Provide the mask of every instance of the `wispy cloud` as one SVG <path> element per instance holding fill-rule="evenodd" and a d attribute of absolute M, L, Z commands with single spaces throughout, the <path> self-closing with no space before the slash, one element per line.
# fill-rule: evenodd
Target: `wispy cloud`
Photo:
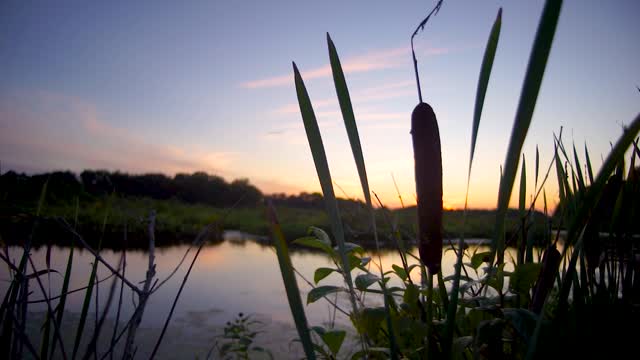
<path fill-rule="evenodd" d="M 399 67 L 407 63 L 409 47 L 398 47 L 371 51 L 364 54 L 345 58 L 342 61 L 342 68 L 345 73 L 360 73 Z M 241 87 L 251 89 L 286 86 L 293 84 L 293 77 L 291 73 L 284 75 L 280 75 L 249 81 L 240 84 Z M 330 65 L 328 64 L 308 70 L 300 69 L 305 80 L 328 77 L 332 75 Z M 448 48 L 428 48 L 420 51 L 426 55 L 440 55 L 448 53 Z"/>
<path fill-rule="evenodd" d="M 3 155 L 3 160 L 13 164 L 20 164 L 27 168 L 46 170 L 65 168 L 78 171 L 87 168 L 103 168 L 133 172 L 164 172 L 169 174 L 202 170 L 223 175 L 230 169 L 238 154 L 231 152 L 222 152 L 191 145 L 162 144 L 151 141 L 147 137 L 125 128 L 121 128 L 102 118 L 95 106 L 76 97 L 47 93 L 21 94 L 11 99 L 0 99 L 0 141 L 0 151 Z"/>
<path fill-rule="evenodd" d="M 357 105 L 411 96 L 415 96 L 416 91 L 412 88 L 416 86 L 414 81 L 400 81 L 394 83 L 379 85 L 363 89 L 352 94 L 351 97 L 352 102 Z M 339 105 L 337 99 L 335 98 L 327 98 L 313 101 L 314 110 L 321 110 L 329 108 L 337 108 Z M 300 110 L 298 103 L 290 103 L 274 109 L 271 113 L 278 115 L 298 114 Z"/>

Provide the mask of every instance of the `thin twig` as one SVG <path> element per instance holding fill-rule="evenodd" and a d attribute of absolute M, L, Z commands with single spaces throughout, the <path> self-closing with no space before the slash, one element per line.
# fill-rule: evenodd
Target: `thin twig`
<path fill-rule="evenodd" d="M 54 336 L 58 341 L 61 347 L 62 354 L 64 359 L 67 359 L 66 354 L 64 350 L 64 346 L 62 342 L 60 327 L 54 315 L 54 312 L 50 301 L 47 296 L 47 293 L 41 281 L 35 266 L 32 259 L 30 255 L 28 255 L 28 260 L 33 270 L 36 275 L 36 279 L 42 293 L 45 298 L 47 306 L 48 316 L 50 316 L 50 320 L 52 320 L 54 328 Z"/>
<path fill-rule="evenodd" d="M 139 288 L 124 277 L 105 260 L 92 248 L 88 244 L 79 233 L 78 233 L 68 224 L 64 218 L 56 218 L 57 221 L 68 231 L 73 235 L 82 243 L 83 247 L 89 251 L 96 259 L 107 267 L 114 275 L 118 277 L 128 286 L 135 292 L 139 295 L 143 292 Z"/>
<path fill-rule="evenodd" d="M 125 344 L 125 348 L 123 358 L 127 360 L 133 359 L 135 352 L 133 347 L 136 334 L 142 320 L 142 318 L 150 293 L 152 282 L 155 275 L 155 229 L 156 215 L 155 211 L 152 211 L 149 217 L 149 223 L 148 227 L 149 235 L 149 244 L 148 267 L 142 291 L 139 294 L 139 303 L 134 313 L 133 320 L 129 328 L 127 338 Z"/>
<path fill-rule="evenodd" d="M 198 257 L 201 250 L 205 244 L 205 241 L 218 224 L 218 221 L 214 221 L 201 230 L 189 249 L 195 244 L 198 244 L 198 249 L 182 282 L 174 300 L 170 312 L 165 321 L 163 328 L 151 354 L 150 358 L 153 359 L 160 345 L 165 334 L 180 296 L 196 260 Z M 232 210 L 240 204 L 247 194 L 246 191 L 235 203 L 224 212 L 219 221 L 221 223 L 225 220 Z"/>
<path fill-rule="evenodd" d="M 414 38 L 420 30 L 424 30 L 425 25 L 432 15 L 437 14 L 442 4 L 443 0 L 439 0 L 435 6 L 427 16 L 418 26 L 411 36 L 411 47 L 413 60 L 414 68 L 416 79 L 419 101 L 421 103 L 423 102 L 419 77 L 417 62 L 417 60 L 414 49 Z"/>
<path fill-rule="evenodd" d="M 114 326 L 111 342 L 110 350 L 114 349 L 116 344 L 116 337 L 122 308 L 124 287 L 124 282 L 121 281 L 120 285 L 120 289 L 118 305 Z M 127 236 L 127 224 L 125 221 L 124 227 L 123 242 L 124 242 L 123 246 L 122 259 L 122 274 L 124 278 L 126 271 L 126 258 Z M 110 358 L 113 359 L 113 351 L 111 351 L 111 355 Z"/>
<path fill-rule="evenodd" d="M 117 278 L 114 278 L 109 291 L 106 304 L 101 316 L 97 321 L 91 341 L 87 347 L 87 351 L 83 357 L 83 360 L 87 360 L 92 353 L 93 353 L 96 360 L 98 355 L 97 352 L 97 341 L 99 337 L 102 328 L 108 312 L 110 308 L 114 293 L 115 293 L 115 287 Z M 120 267 L 122 267 L 124 262 L 124 256 L 122 256 L 120 262 Z M 97 291 L 96 296 L 97 298 Z"/>

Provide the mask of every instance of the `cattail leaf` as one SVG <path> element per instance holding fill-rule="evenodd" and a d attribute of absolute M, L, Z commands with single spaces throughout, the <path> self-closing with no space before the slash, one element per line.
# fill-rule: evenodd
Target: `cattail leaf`
<path fill-rule="evenodd" d="M 358 172 L 364 197 L 369 211 L 376 249 L 379 250 L 379 245 L 375 215 L 372 203 L 365 164 L 359 136 L 349 92 L 336 48 L 329 34 L 327 32 L 327 39 L 330 61 L 335 87 L 345 126 Z M 391 355 L 392 360 L 397 358 L 394 330 L 391 324 L 391 318 L 388 305 L 387 296 L 383 296 L 387 317 Z M 382 283 L 382 290 L 386 295 L 386 286 Z"/>
<path fill-rule="evenodd" d="M 278 262 L 288 301 L 300 340 L 303 346 L 307 359 L 315 359 L 315 353 L 309 330 L 308 324 L 302 303 L 298 286 L 296 280 L 294 270 L 289 254 L 288 247 L 275 211 L 273 207 L 272 203 L 267 203 L 267 214 L 274 240 Z"/>
<path fill-rule="evenodd" d="M 523 153 L 522 157 L 523 163 L 522 163 L 520 179 L 519 205 L 520 214 L 521 218 L 524 218 L 525 214 L 526 202 L 526 171 L 525 156 Z"/>
<path fill-rule="evenodd" d="M 573 152 L 575 164 L 575 170 L 577 174 L 578 189 L 581 194 L 584 190 L 586 185 L 585 186 L 584 178 L 582 172 L 582 167 L 576 151 L 575 142 L 573 145 Z"/>
<path fill-rule="evenodd" d="M 513 183 L 516 175 L 520 155 L 531 121 L 540 89 L 548 58 L 555 33 L 562 4 L 562 0 L 548 0 L 545 4 L 537 31 L 529 61 L 517 109 L 504 165 L 504 175 L 500 185 L 497 208 L 494 240 L 492 245 L 493 251 L 497 253 L 499 263 L 503 263 L 505 242 L 503 230 L 506 214 L 511 196 Z"/>
<path fill-rule="evenodd" d="M 293 63 L 294 75 L 296 89 L 298 101 L 307 137 L 322 190 L 324 198 L 326 209 L 330 219 L 333 234 L 338 244 L 340 258 L 342 262 L 343 274 L 349 290 L 353 310 L 357 313 L 357 307 L 353 283 L 349 269 L 349 262 L 345 248 L 345 240 L 344 231 L 337 204 L 327 160 L 321 136 L 311 102 L 302 78 L 295 63 Z"/>
<path fill-rule="evenodd" d="M 589 179 L 589 183 L 592 184 L 593 184 L 594 180 L 594 177 L 590 159 L 588 149 L 586 143 L 585 144 L 585 157 L 587 172 Z"/>
<path fill-rule="evenodd" d="M 371 198 L 365 164 L 359 136 L 349 92 L 336 48 L 329 34 L 327 32 L 327 39 L 330 61 L 336 92 L 350 144 L 358 172 L 363 192 L 367 205 L 371 206 Z"/>
<path fill-rule="evenodd" d="M 536 145 L 536 150 L 535 169 L 535 184 L 534 188 L 537 190 L 538 179 L 539 173 L 539 152 L 538 145 Z"/>
<path fill-rule="evenodd" d="M 471 147 L 468 173 L 470 178 L 471 169 L 474 156 L 475 148 L 479 126 L 487 89 L 498 44 L 500 35 L 502 12 L 502 8 L 500 8 L 493 25 L 486 45 L 478 81 L 474 111 L 473 123 L 472 126 Z"/>

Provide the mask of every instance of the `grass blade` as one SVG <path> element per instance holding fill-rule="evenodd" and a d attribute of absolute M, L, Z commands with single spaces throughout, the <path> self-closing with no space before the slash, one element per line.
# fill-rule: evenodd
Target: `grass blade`
<path fill-rule="evenodd" d="M 75 338 L 74 342 L 74 346 L 71 359 L 75 359 L 77 354 L 85 326 L 95 282 L 98 264 L 99 263 L 98 256 L 101 248 L 102 242 L 106 228 L 106 226 L 110 209 L 110 200 L 107 205 L 107 209 L 103 220 L 102 233 L 97 246 L 96 253 L 85 295 Z"/>
<path fill-rule="evenodd" d="M 562 286 L 559 296 L 561 311 L 567 304 L 569 291 L 571 287 L 571 280 L 575 271 L 577 260 L 582 248 L 582 237 L 578 237 L 590 215 L 591 209 L 593 209 L 601 197 L 606 184 L 610 176 L 616 169 L 628 148 L 632 143 L 640 130 L 640 114 L 638 114 L 629 127 L 625 128 L 624 133 L 612 149 L 599 171 L 594 183 L 588 190 L 583 201 L 582 201 L 570 226 L 567 236 L 567 244 L 575 243 L 570 262 Z M 563 253 L 564 257 L 569 246 L 565 246 Z"/>
<path fill-rule="evenodd" d="M 522 164 L 520 178 L 519 205 L 520 219 L 521 223 L 519 235 L 519 240 L 517 254 L 517 260 L 518 265 L 524 264 L 526 245 L 526 202 L 526 166 L 525 157 L 523 153 L 522 158 L 523 162 Z"/>
<path fill-rule="evenodd" d="M 289 254 L 287 245 L 274 209 L 270 202 L 267 206 L 267 214 L 271 227 L 275 244 L 278 261 L 286 292 L 288 301 L 300 339 L 304 349 L 307 359 L 313 360 L 315 357 L 314 346 L 312 342 L 307 321 L 291 261 Z"/>
<path fill-rule="evenodd" d="M 535 170 L 535 178 L 534 189 L 537 189 L 538 180 L 539 170 L 539 152 L 538 145 L 536 145 L 536 151 Z"/>
<path fill-rule="evenodd" d="M 366 169 L 358 131 L 348 89 L 337 51 L 333 42 L 327 32 L 327 40 L 330 60 L 335 87 L 349 140 L 356 165 L 365 199 L 369 212 L 376 249 L 378 253 L 379 266 L 381 274 L 380 279 L 384 278 L 379 249 L 380 250 L 374 211 L 371 199 Z M 391 322 L 391 316 L 387 297 L 386 284 L 381 281 L 380 283 L 383 293 L 384 304 L 390 343 L 390 355 L 391 359 L 397 359 L 397 352 L 395 340 L 395 336 Z"/>
<path fill-rule="evenodd" d="M 468 170 L 467 187 L 466 192 L 462 227 L 464 232 L 466 222 L 466 215 L 468 203 L 468 197 L 472 165 L 479 126 L 487 88 L 500 35 L 502 12 L 502 8 L 500 8 L 491 30 L 488 41 L 486 46 L 478 82 L 472 128 L 472 133 L 470 155 Z M 464 242 L 464 233 L 460 237 L 456 254 L 456 262 L 454 266 L 454 279 L 451 291 L 451 297 L 447 305 L 447 316 L 445 332 L 443 342 L 443 350 L 447 358 L 450 355 L 453 338 L 460 286 L 460 279 L 463 266 Z M 444 283 L 439 278 L 439 286 L 444 287 Z M 446 288 L 443 293 L 446 295 Z"/>
<path fill-rule="evenodd" d="M 314 162 L 324 197 L 325 204 L 330 220 L 333 234 L 337 242 L 342 264 L 344 278 L 348 286 L 353 310 L 357 314 L 357 307 L 349 263 L 346 252 L 345 245 L 343 224 L 341 220 L 333 187 L 330 173 L 322 140 L 312 105 L 302 78 L 295 63 L 293 63 L 296 90 L 298 101 Z"/>
<path fill-rule="evenodd" d="M 575 172 L 576 170 L 579 189 L 578 187 L 580 193 L 584 192 L 585 186 L 584 177 L 582 173 L 582 167 L 578 157 L 577 152 L 575 146 L 575 144 L 573 144 L 573 149 L 575 165 Z"/>
<path fill-rule="evenodd" d="M 69 254 L 60 295 L 60 298 L 57 307 L 56 320 L 58 324 L 62 324 L 67 295 L 71 273 L 73 261 L 75 244 L 74 243 L 74 238 L 72 235 L 71 240 Z M 74 228 L 78 227 L 77 226 L 79 209 L 79 200 L 77 197 L 76 199 L 74 221 Z M 54 342 L 51 347 L 50 358 L 54 358 L 53 357 L 56 347 L 56 342 Z"/>
<path fill-rule="evenodd" d="M 589 154 L 586 143 L 585 144 L 585 157 L 587 172 L 589 179 L 589 183 L 592 184 L 593 184 L 594 180 L 594 176 L 593 173 L 590 159 Z"/>
<path fill-rule="evenodd" d="M 522 163 L 520 179 L 519 205 L 520 215 L 522 219 L 525 215 L 526 203 L 526 170 L 525 157 L 523 153 L 522 157 L 523 163 Z"/>
<path fill-rule="evenodd" d="M 493 252 L 497 254 L 497 263 L 503 263 L 505 242 L 503 230 L 507 211 L 518 166 L 519 158 L 531 121 L 554 37 L 561 8 L 562 0 L 548 0 L 545 4 L 530 57 L 510 139 L 509 145 L 504 165 L 504 172 L 499 191 L 494 240 L 492 246 Z"/>
<path fill-rule="evenodd" d="M 500 8 L 491 30 L 484 54 L 478 81 L 472 128 L 471 147 L 468 174 L 470 176 L 479 126 L 488 84 L 490 77 L 500 35 L 501 25 L 502 8 Z"/>

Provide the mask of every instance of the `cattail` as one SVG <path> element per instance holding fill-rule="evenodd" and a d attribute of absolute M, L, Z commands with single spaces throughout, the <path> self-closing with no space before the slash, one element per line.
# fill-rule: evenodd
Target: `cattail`
<path fill-rule="evenodd" d="M 412 114 L 411 132 L 412 136 L 415 162 L 415 174 L 417 198 L 418 224 L 418 241 L 420 258 L 431 274 L 437 273 L 441 267 L 442 247 L 442 166 L 440 138 L 436 116 L 431 106 L 421 101 L 415 108 Z"/>

